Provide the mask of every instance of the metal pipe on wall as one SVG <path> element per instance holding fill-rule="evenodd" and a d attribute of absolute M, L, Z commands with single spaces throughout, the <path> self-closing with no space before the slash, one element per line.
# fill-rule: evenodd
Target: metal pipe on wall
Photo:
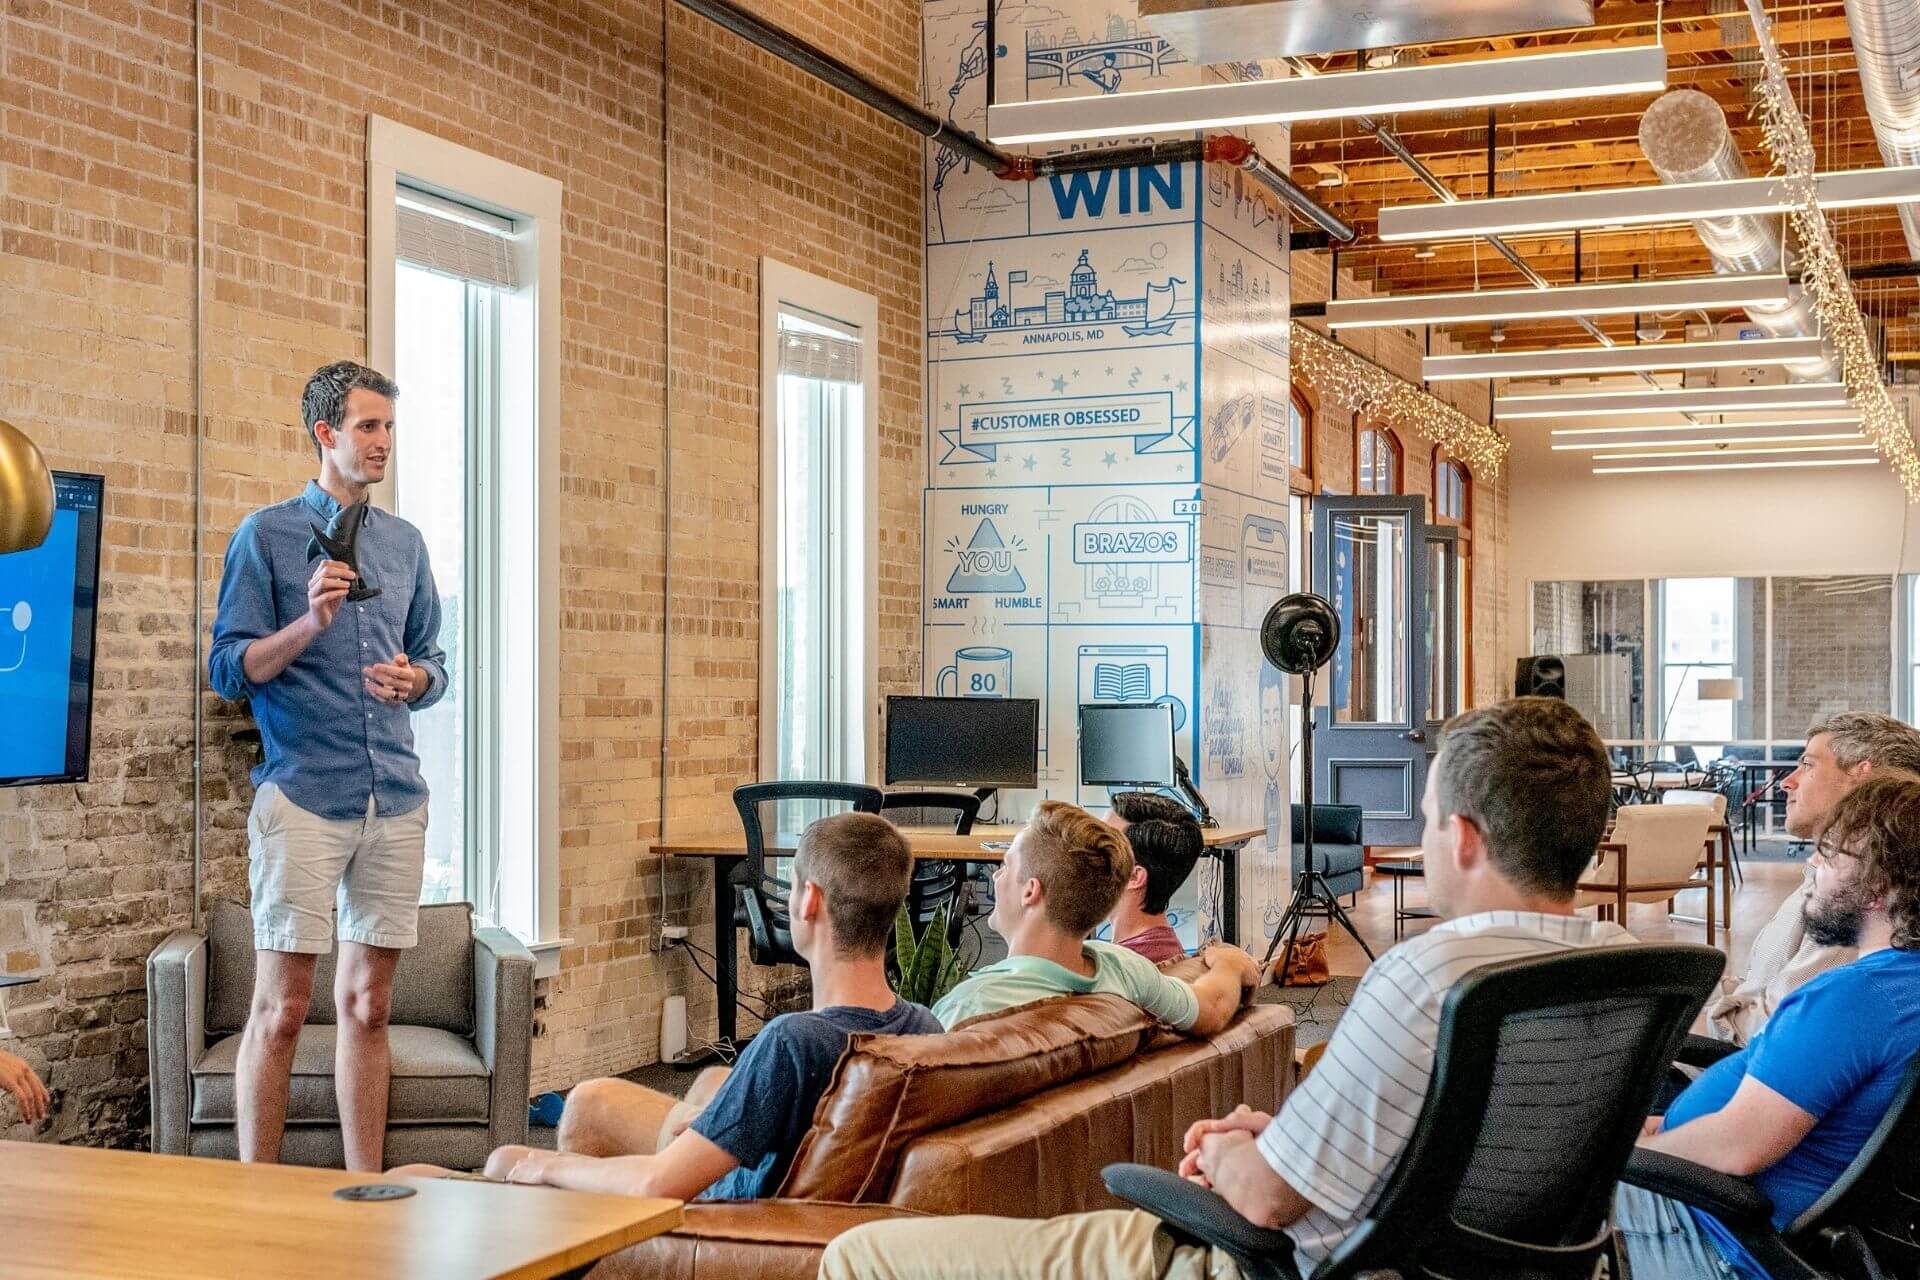
<path fill-rule="evenodd" d="M 1006 180 L 1029 181 L 1051 174 L 1080 170 L 1130 167 L 1142 164 L 1204 161 L 1234 164 L 1331 237 L 1346 243 L 1355 238 L 1355 228 L 1319 203 L 1243 139 L 1223 134 L 1199 140 L 1085 151 L 1062 156 L 1034 157 L 1005 151 L 896 94 L 825 51 L 770 24 L 729 0 L 676 0 L 680 4 L 942 146 L 957 153 Z M 993 66 L 994 49 L 986 49 L 989 69 Z"/>

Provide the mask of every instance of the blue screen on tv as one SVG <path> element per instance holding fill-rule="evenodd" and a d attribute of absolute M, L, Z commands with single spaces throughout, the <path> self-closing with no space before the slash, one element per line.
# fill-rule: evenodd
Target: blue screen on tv
<path fill-rule="evenodd" d="M 84 780 L 88 773 L 103 478 L 55 471 L 55 514 L 50 533 L 39 547 L 0 556 L 0 707 L 7 708 L 6 732 L 0 735 L 0 786 Z"/>

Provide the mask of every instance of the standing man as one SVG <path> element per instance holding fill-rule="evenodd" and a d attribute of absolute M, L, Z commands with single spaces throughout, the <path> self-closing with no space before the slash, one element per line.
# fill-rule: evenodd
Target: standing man
<path fill-rule="evenodd" d="M 299 497 L 254 512 L 240 524 L 227 551 L 209 660 L 210 683 L 224 698 L 249 700 L 266 748 L 248 823 L 256 979 L 236 1072 L 239 1149 L 243 1161 L 278 1161 L 294 1050 L 306 1017 L 318 958 L 331 950 L 338 924 L 336 1090 L 348 1170 L 380 1171 L 390 1076 L 387 1027 L 394 970 L 401 951 L 414 945 L 429 807 L 408 717 L 443 696 L 448 680 L 437 639 L 441 612 L 424 541 L 413 525 L 375 508 L 363 510 L 352 566 L 316 553 L 315 530 L 339 529 L 341 511 L 367 501 L 370 486 L 385 478 L 394 446 L 396 384 L 372 369 L 343 360 L 314 372 L 302 395 L 302 417 L 318 454 L 319 474 Z M 356 579 L 378 592 L 347 602 Z"/>

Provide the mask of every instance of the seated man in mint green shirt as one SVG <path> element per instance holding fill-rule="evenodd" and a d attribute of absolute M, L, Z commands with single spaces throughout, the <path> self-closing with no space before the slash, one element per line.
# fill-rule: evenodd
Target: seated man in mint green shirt
<path fill-rule="evenodd" d="M 934 1005 L 933 1013 L 948 1030 L 967 1019 L 1046 998 L 1072 994 L 1109 993 L 1123 996 L 1176 1031 L 1206 1037 L 1224 1029 L 1258 980 L 1259 966 L 1246 952 L 1231 946 L 1213 946 L 1203 953 L 1208 972 L 1192 983 L 1163 974 L 1151 961 L 1118 945 L 1089 941 L 1089 936 L 1111 913 L 1134 868 L 1131 850 L 1122 834 L 1076 806 L 1052 800 L 1042 804 L 1015 840 L 994 876 L 995 903 L 988 924 L 1009 943 L 1007 959 L 977 971 Z"/>

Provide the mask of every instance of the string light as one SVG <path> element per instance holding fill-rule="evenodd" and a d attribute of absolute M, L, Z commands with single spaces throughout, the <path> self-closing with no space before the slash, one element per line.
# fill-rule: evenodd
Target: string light
<path fill-rule="evenodd" d="M 1788 214 L 1799 242 L 1803 280 L 1841 364 L 1847 399 L 1861 415 L 1861 429 L 1898 478 L 1911 502 L 1920 501 L 1920 463 L 1910 431 L 1882 381 L 1879 360 L 1847 275 L 1845 261 L 1818 201 L 1817 159 L 1805 120 L 1794 101 L 1783 60 L 1761 0 L 1745 0 L 1766 68 L 1757 87 L 1757 108 L 1766 146 L 1793 202 Z"/>
<path fill-rule="evenodd" d="M 1496 477 L 1510 446 L 1507 438 L 1451 405 L 1296 321 L 1291 327 L 1293 370 L 1312 388 L 1366 419 L 1411 430 L 1440 445 L 1450 456 L 1464 463 L 1472 473 Z"/>

